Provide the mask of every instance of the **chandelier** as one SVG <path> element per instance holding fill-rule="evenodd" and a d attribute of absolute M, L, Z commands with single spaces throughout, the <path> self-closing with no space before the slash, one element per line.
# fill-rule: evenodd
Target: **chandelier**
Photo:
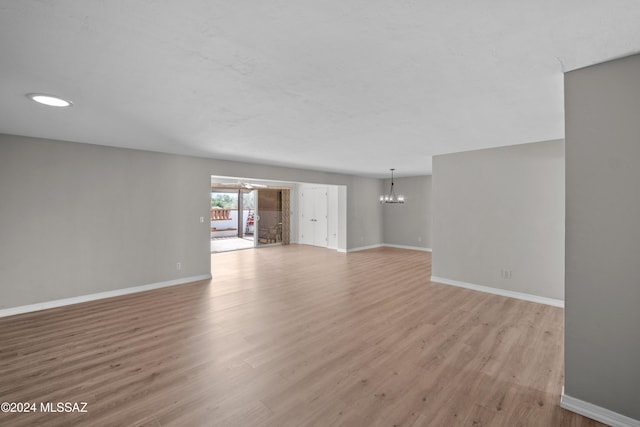
<path fill-rule="evenodd" d="M 389 193 L 380 195 L 379 199 L 380 203 L 404 203 L 404 195 L 396 195 L 394 185 L 394 170 L 392 167 L 391 172 L 391 182 L 390 189 Z"/>

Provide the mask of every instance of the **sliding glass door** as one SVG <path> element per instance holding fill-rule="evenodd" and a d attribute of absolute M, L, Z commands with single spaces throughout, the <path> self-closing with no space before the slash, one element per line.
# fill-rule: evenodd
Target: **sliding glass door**
<path fill-rule="evenodd" d="M 282 190 L 270 189 L 258 189 L 257 206 L 257 236 L 256 243 L 258 246 L 263 245 L 282 244 L 283 240 L 283 207 Z"/>

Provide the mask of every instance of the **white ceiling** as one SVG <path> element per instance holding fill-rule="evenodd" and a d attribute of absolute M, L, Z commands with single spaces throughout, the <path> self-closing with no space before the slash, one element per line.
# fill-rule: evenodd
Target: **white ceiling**
<path fill-rule="evenodd" d="M 563 72 L 640 51 L 640 3 L 636 0 L 275 0 L 222 1 L 204 0 L 174 1 L 142 0 L 0 0 L 0 132 L 6 133 L 348 173 L 366 176 L 388 177 L 388 168 L 395 167 L 399 176 L 430 174 L 432 155 L 444 153 L 563 138 Z M 25 97 L 30 91 L 57 94 L 76 103 L 71 109 L 55 109 L 37 105 Z"/>

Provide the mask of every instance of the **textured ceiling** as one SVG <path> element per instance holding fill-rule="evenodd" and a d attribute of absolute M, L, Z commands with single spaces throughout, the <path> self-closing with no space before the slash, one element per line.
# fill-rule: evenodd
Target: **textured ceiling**
<path fill-rule="evenodd" d="M 563 72 L 640 51 L 640 2 L 633 0 L 484 0 L 409 0 L 237 1 L 67 0 L 61 1 L 0 0 L 0 132 L 167 152 L 383 177 L 394 166 L 401 177 L 431 173 L 431 155 L 563 138 Z M 52 93 L 70 99 L 76 104 L 70 109 L 53 109 L 38 105 L 25 98 L 28 92 Z"/>

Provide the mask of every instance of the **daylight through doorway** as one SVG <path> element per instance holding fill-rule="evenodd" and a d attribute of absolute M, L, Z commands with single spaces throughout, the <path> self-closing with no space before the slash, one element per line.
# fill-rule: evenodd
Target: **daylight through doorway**
<path fill-rule="evenodd" d="M 255 243 L 256 190 L 250 189 L 215 187 L 211 187 L 211 253 L 253 248 Z"/>

